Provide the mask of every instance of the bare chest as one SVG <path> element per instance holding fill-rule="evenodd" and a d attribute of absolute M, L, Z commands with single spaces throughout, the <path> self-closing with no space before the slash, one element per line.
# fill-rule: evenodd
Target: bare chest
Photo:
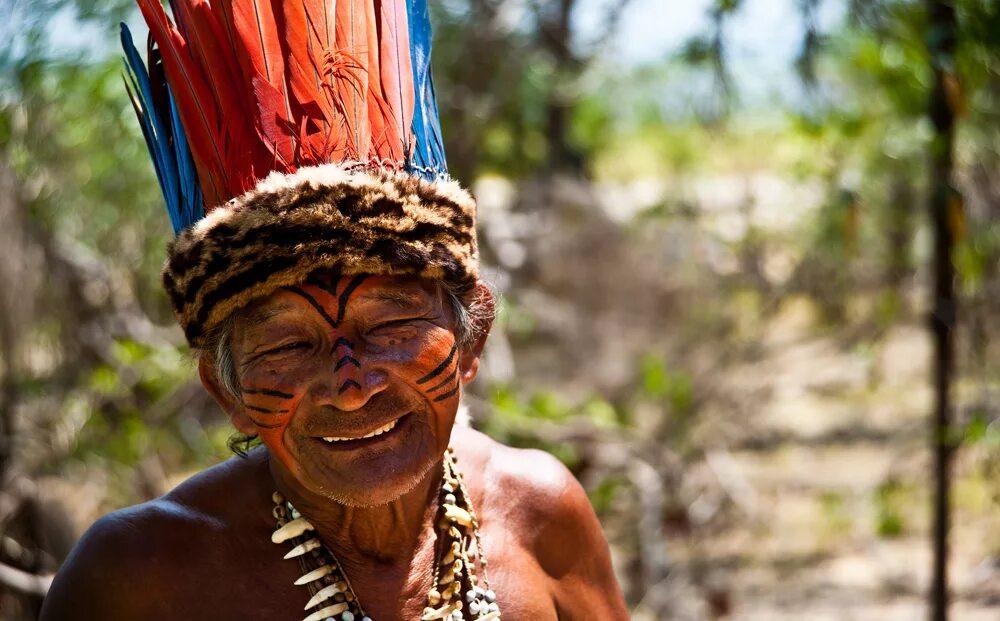
<path fill-rule="evenodd" d="M 153 600 L 150 611 L 171 618 L 219 621 L 231 619 L 235 621 L 303 621 L 311 611 L 304 608 L 311 595 L 306 587 L 293 584 L 301 572 L 297 561 L 282 559 L 283 549 L 266 541 L 266 545 L 252 545 L 201 555 L 192 550 L 189 566 L 178 570 L 176 580 L 159 584 L 149 590 Z M 541 621 L 558 619 L 547 577 L 529 552 L 516 543 L 518 538 L 498 524 L 483 532 L 483 544 L 489 555 L 488 575 L 505 621 Z M 417 567 L 405 576 L 376 572 L 371 576 L 351 578 L 360 601 L 373 621 L 408 621 L 420 619 L 431 583 L 430 566 L 424 572 Z"/>

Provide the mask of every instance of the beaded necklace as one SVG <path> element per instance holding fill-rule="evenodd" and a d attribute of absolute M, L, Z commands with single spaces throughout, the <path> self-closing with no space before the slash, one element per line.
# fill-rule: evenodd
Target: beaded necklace
<path fill-rule="evenodd" d="M 489 584 L 486 559 L 481 546 L 478 521 L 462 476 L 457 467 L 454 451 L 449 446 L 444 455 L 444 470 L 441 487 L 439 517 L 437 523 L 437 547 L 432 586 L 420 621 L 460 621 L 464 619 L 483 621 L 499 621 L 501 613 Z M 311 597 L 305 606 L 306 610 L 314 609 L 302 621 L 371 621 L 355 594 L 346 574 L 334 555 L 320 540 L 313 525 L 304 517 L 279 493 L 275 492 L 272 497 L 275 504 L 272 512 L 277 524 L 271 540 L 276 544 L 289 543 L 293 547 L 283 558 L 288 559 L 297 558 L 304 574 L 294 584 L 306 586 Z M 481 582 L 476 572 L 476 560 L 483 572 Z"/>

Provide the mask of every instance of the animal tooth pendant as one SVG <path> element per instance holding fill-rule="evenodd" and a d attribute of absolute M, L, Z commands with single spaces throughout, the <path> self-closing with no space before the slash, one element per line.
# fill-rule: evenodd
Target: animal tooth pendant
<path fill-rule="evenodd" d="M 284 559 L 294 558 L 316 549 L 322 545 L 321 541 L 317 538 L 313 538 L 308 540 L 305 542 L 296 546 L 284 556 Z"/>
<path fill-rule="evenodd" d="M 343 591 L 335 584 L 331 584 L 319 590 L 307 603 L 303 609 L 307 610 Z"/>
<path fill-rule="evenodd" d="M 329 574 L 333 571 L 334 567 L 333 565 L 327 564 L 308 572 L 295 581 L 295 585 L 299 586 L 313 582 Z"/>
<path fill-rule="evenodd" d="M 313 525 L 302 516 L 285 524 L 274 532 L 271 537 L 273 543 L 278 544 L 293 538 L 298 537 L 308 531 L 315 530 Z"/>
<path fill-rule="evenodd" d="M 304 618 L 303 621 L 321 621 L 344 612 L 348 610 L 349 606 L 345 603 L 339 603 L 324 608 L 313 613 Z"/>

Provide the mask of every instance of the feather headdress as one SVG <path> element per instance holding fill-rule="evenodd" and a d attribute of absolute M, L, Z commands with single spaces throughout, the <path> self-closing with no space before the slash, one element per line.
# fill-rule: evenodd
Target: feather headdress
<path fill-rule="evenodd" d="M 315 269 L 334 269 L 344 273 L 412 274 L 470 285 L 478 276 L 474 200 L 448 176 L 430 68 L 431 33 L 426 0 L 170 0 L 172 20 L 158 0 L 136 0 L 151 31 L 145 66 L 125 24 L 121 26 L 129 89 L 177 237 L 170 245 L 162 278 L 188 340 L 197 347 L 219 322 L 250 300 L 302 280 Z"/>

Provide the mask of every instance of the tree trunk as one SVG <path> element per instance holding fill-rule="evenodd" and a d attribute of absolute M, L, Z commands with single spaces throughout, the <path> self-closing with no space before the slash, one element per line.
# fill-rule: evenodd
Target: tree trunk
<path fill-rule="evenodd" d="M 571 18 L 577 0 L 558 0 L 556 8 L 546 7 L 551 11 L 543 16 L 540 31 L 543 46 L 554 60 L 554 78 L 548 86 L 546 132 L 549 149 L 547 165 L 550 170 L 582 175 L 584 168 L 584 159 L 571 143 L 569 132 L 573 105 L 572 85 L 579 76 L 583 62 L 572 53 L 572 41 Z"/>
<path fill-rule="evenodd" d="M 930 320 L 935 350 L 933 373 L 934 378 L 935 400 L 931 434 L 934 458 L 935 493 L 933 503 L 933 557 L 932 580 L 929 596 L 932 621 L 946 621 L 948 617 L 948 535 L 950 527 L 950 481 L 953 452 L 953 435 L 950 430 L 952 405 L 950 391 L 954 362 L 954 330 L 957 314 L 957 302 L 954 285 L 955 275 L 952 255 L 962 218 L 961 196 L 952 184 L 954 140 L 958 88 L 954 59 L 958 30 L 954 6 L 946 0 L 927 0 L 928 18 L 927 42 L 933 77 L 933 84 L 928 111 L 935 131 L 930 146 L 929 208 L 934 238 L 934 305 Z"/>

